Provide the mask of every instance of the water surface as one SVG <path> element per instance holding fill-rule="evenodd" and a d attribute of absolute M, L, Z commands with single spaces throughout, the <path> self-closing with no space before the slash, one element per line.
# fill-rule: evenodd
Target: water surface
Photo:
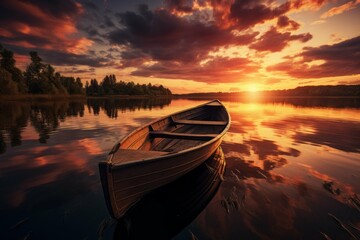
<path fill-rule="evenodd" d="M 332 239 L 349 239 L 360 236 L 360 118 L 360 102 L 355 99 L 293 99 L 262 102 L 256 101 L 224 100 L 231 114 L 232 124 L 224 139 L 222 147 L 227 165 L 224 180 L 205 208 L 176 235 L 174 239 L 190 239 L 195 237 L 199 239 L 319 239 L 328 237 Z M 161 116 L 203 103 L 203 100 L 166 99 L 100 100 L 91 99 L 84 101 L 28 102 L 0 102 L 0 239 L 97 239 L 102 235 L 104 239 L 112 239 L 119 225 L 110 220 L 103 197 L 97 166 L 117 140 L 139 126 Z M 167 200 L 166 192 L 156 197 Z"/>

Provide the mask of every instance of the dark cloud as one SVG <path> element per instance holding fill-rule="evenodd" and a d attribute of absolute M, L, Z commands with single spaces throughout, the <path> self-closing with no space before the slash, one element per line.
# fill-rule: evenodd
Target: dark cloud
<path fill-rule="evenodd" d="M 76 22 L 81 16 L 84 10 L 81 4 L 71 0 L 57 1 L 47 1 L 43 0 L 25 1 L 16 0 L 12 1 L 0 1 L 0 26 L 6 26 L 6 29 L 1 29 L 0 34 L 0 41 L 7 44 L 19 46 L 24 48 L 51 49 L 58 51 L 61 50 L 65 52 L 78 53 L 83 53 L 92 42 L 88 39 L 74 35 L 77 31 Z"/>
<path fill-rule="evenodd" d="M 165 0 L 165 3 L 167 7 L 170 11 L 181 13 L 189 13 L 193 11 L 193 1 L 191 0 Z"/>
<path fill-rule="evenodd" d="M 284 28 L 290 30 L 295 30 L 299 29 L 300 25 L 300 24 L 294 21 L 289 19 L 288 17 L 284 15 L 285 16 L 281 16 L 278 18 L 277 25 L 278 28 Z"/>
<path fill-rule="evenodd" d="M 106 50 L 109 52 L 120 52 L 120 50 L 119 49 L 114 47 L 111 47 Z"/>
<path fill-rule="evenodd" d="M 266 20 L 270 20 L 282 15 L 289 11 L 291 6 L 290 2 L 286 2 L 276 7 L 272 8 L 270 6 L 266 5 L 266 1 L 246 0 L 237 0 L 231 5 L 230 10 L 230 19 L 235 20 L 239 28 L 244 29 L 251 27 L 257 24 L 265 22 Z"/>
<path fill-rule="evenodd" d="M 126 47 L 127 50 L 122 52 L 123 66 L 132 66 L 140 68 L 132 75 L 153 76 L 171 78 L 193 79 L 199 81 L 220 81 L 213 78 L 220 77 L 225 80 L 231 69 L 228 66 L 236 67 L 237 72 L 242 76 L 250 70 L 256 69 L 249 59 L 241 58 L 230 59 L 226 58 L 214 58 L 204 64 L 199 64 L 208 57 L 209 52 L 218 50 L 220 47 L 224 47 L 232 45 L 245 45 L 251 43 L 258 33 L 238 34 L 234 34 L 228 29 L 223 29 L 213 24 L 177 16 L 164 9 L 158 9 L 151 12 L 146 5 L 140 5 L 137 13 L 131 12 L 116 14 L 124 27 L 109 32 L 108 36 L 110 43 Z M 146 66 L 139 65 L 149 60 L 157 61 L 156 65 Z M 235 80 L 227 79 L 228 83 Z M 228 72 L 220 72 L 224 70 Z"/>
<path fill-rule="evenodd" d="M 105 3 L 103 9 L 100 2 L 84 0 L 79 2 L 74 0 L 54 1 L 39 0 L 29 1 L 15 0 L 5 4 L 0 1 L 0 24 L 9 28 L 0 30 L 0 41 L 8 45 L 21 47 L 25 49 L 35 49 L 46 58 L 51 57 L 55 59 L 48 60 L 63 65 L 73 64 L 77 65 L 88 64 L 92 66 L 105 66 L 113 65 L 113 61 L 121 60 L 121 67 L 133 67 L 137 69 L 131 73 L 137 76 L 153 76 L 165 78 L 184 79 L 213 83 L 218 82 L 236 82 L 259 69 L 258 64 L 251 61 L 247 56 L 223 57 L 215 57 L 212 53 L 228 47 L 250 45 L 250 48 L 260 51 L 280 51 L 292 41 L 306 42 L 312 37 L 308 33 L 294 35 L 290 32 L 298 29 L 300 25 L 286 16 L 291 10 L 312 6 L 321 6 L 325 1 L 312 1 L 308 3 L 298 0 L 287 1 L 279 4 L 271 0 L 236 0 L 232 1 L 222 0 L 200 0 L 196 1 L 188 0 L 165 0 L 161 6 L 152 2 L 150 7 L 144 4 L 138 5 L 137 11 L 127 11 L 114 14 L 114 9 L 109 10 L 110 4 Z M 109 51 L 101 57 L 95 57 L 94 53 L 88 51 L 91 47 L 105 44 L 120 46 L 118 55 Z M 273 19 L 278 19 L 277 25 L 261 36 L 256 39 L 259 33 L 253 31 L 253 27 Z M 132 9 L 139 1 L 131 3 L 129 7 L 119 9 Z M 112 3 L 112 6 L 124 6 L 125 3 Z"/>
<path fill-rule="evenodd" d="M 188 64 L 171 61 L 158 63 L 150 66 L 140 66 L 138 70 L 132 72 L 132 75 L 140 76 L 176 79 L 187 79 L 201 82 L 214 83 L 221 82 L 226 83 L 237 82 L 247 74 L 257 71 L 259 67 L 249 59 L 245 58 L 235 58 L 217 57 L 199 66 L 194 67 L 193 63 L 188 63 Z"/>
<path fill-rule="evenodd" d="M 43 12 L 53 16 L 57 18 L 61 18 L 72 17 L 77 16 L 82 10 L 82 6 L 78 3 L 76 1 L 70 0 L 54 0 L 50 1 L 46 0 L 28 0 L 22 2 L 26 3 L 30 3 L 32 5 L 38 6 Z"/>
<path fill-rule="evenodd" d="M 67 66 L 86 65 L 90 67 L 95 67 L 110 66 L 114 64 L 110 59 L 103 57 L 98 57 L 91 54 L 76 54 L 64 52 L 60 50 L 59 51 L 42 49 L 25 48 L 17 46 L 4 44 L 4 46 L 9 49 L 20 55 L 28 55 L 30 51 L 37 51 L 44 62 L 54 65 L 61 66 Z"/>
<path fill-rule="evenodd" d="M 249 47 L 258 51 L 266 51 L 275 52 L 280 51 L 286 47 L 289 43 L 291 41 L 298 41 L 305 42 L 309 41 L 312 37 L 312 35 L 308 33 L 302 34 L 298 34 L 294 35 L 289 32 L 283 32 L 285 33 L 280 32 L 274 27 L 272 27 L 272 28 L 261 36 L 255 43 L 250 45 Z"/>
<path fill-rule="evenodd" d="M 288 2 L 276 6 L 266 1 L 257 1 L 251 0 L 230 2 L 226 1 L 199 1 L 195 7 L 193 1 L 181 0 L 167 0 L 164 8 L 158 8 L 151 11 L 147 5 L 139 5 L 137 12 L 125 12 L 116 14 L 122 27 L 109 31 L 107 37 L 110 43 L 120 46 L 124 49 L 121 53 L 122 67 L 134 67 L 138 68 L 131 74 L 138 76 L 184 79 L 206 82 L 234 82 L 252 72 L 256 72 L 259 67 L 248 59 L 244 58 L 238 58 L 210 57 L 208 53 L 215 52 L 223 47 L 248 45 L 255 50 L 273 52 L 282 50 L 292 41 L 298 41 L 305 42 L 311 39 L 311 35 L 307 33 L 301 34 L 293 34 L 289 31 L 298 29 L 299 24 L 283 15 L 291 10 L 292 5 Z M 274 27 L 256 40 L 257 32 L 245 31 L 240 34 L 239 30 L 250 29 L 257 24 L 279 17 L 279 26 L 288 32 L 280 32 Z M 213 9 L 212 16 L 203 17 L 209 12 L 198 10 L 198 6 L 211 6 Z M 146 64 L 151 61 L 152 65 Z M 184 13 L 189 14 L 184 17 Z"/>
<path fill-rule="evenodd" d="M 114 64 L 107 58 L 94 56 L 94 57 L 84 54 L 74 54 L 61 52 L 51 51 L 47 51 L 41 50 L 43 51 L 39 51 L 39 55 L 40 53 L 44 60 L 44 61 L 49 62 L 48 63 L 60 66 L 64 66 L 83 65 L 94 67 L 99 67 L 110 66 Z"/>
<path fill-rule="evenodd" d="M 83 4 L 85 7 L 94 11 L 98 11 L 99 9 L 99 8 L 94 2 L 88 1 L 84 1 Z"/>
<path fill-rule="evenodd" d="M 104 22 L 105 26 L 111 28 L 111 27 L 115 27 L 115 25 L 113 21 L 110 17 L 105 15 L 104 18 Z"/>
<path fill-rule="evenodd" d="M 34 26 L 41 27 L 47 24 L 44 18 L 48 17 L 60 19 L 73 18 L 77 16 L 81 13 L 82 9 L 81 5 L 71 0 L 56 0 L 52 1 L 42 0 L 26 1 L 14 0 L 12 1 L 0 1 L 0 22 L 2 26 L 8 26 L 3 24 L 5 23 L 9 24 L 16 23 L 25 23 Z"/>
<path fill-rule="evenodd" d="M 88 33 L 86 34 L 90 37 L 94 37 L 102 35 L 100 34 L 98 29 L 92 26 L 83 26 L 79 28 L 81 30 L 86 33 Z"/>
<path fill-rule="evenodd" d="M 325 45 L 318 47 L 307 47 L 303 49 L 303 52 L 294 56 L 287 56 L 288 60 L 268 68 L 269 71 L 281 71 L 286 73 L 291 76 L 299 78 L 316 78 L 351 75 L 360 73 L 360 60 L 359 56 L 360 48 L 360 36 L 332 45 Z M 324 62 L 314 66 L 308 64 L 312 62 L 312 61 L 320 60 Z M 295 60 L 300 57 L 300 61 Z"/>
<path fill-rule="evenodd" d="M 95 68 L 92 67 L 83 69 L 77 67 L 74 67 L 70 68 L 66 68 L 62 70 L 62 72 L 66 72 L 66 74 L 82 74 L 95 73 Z"/>

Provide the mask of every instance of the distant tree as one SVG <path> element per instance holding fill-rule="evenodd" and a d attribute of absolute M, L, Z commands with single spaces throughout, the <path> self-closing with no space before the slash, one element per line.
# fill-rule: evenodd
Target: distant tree
<path fill-rule="evenodd" d="M 1 55 L 0 64 L 0 68 L 1 68 L 7 71 L 7 72 L 11 74 L 11 80 L 16 83 L 15 84 L 17 90 L 16 92 L 24 93 L 27 92 L 27 88 L 24 79 L 23 75 L 20 69 L 19 69 L 15 66 L 16 60 L 15 61 L 13 52 L 2 47 L 1 43 L 0 45 L 0 57 Z"/>
<path fill-rule="evenodd" d="M 37 52 L 30 52 L 31 62 L 28 66 L 25 72 L 25 76 L 26 82 L 28 86 L 29 92 L 33 94 L 68 94 L 67 88 L 62 82 L 62 78 L 60 74 L 55 72 L 55 70 L 50 64 L 46 64 L 42 63 L 42 59 L 38 56 Z M 75 79 L 74 82 L 75 84 Z"/>
<path fill-rule="evenodd" d="M 90 82 L 86 81 L 85 88 L 85 93 L 86 95 L 90 95 L 89 92 L 90 94 L 89 89 L 89 83 Z"/>
<path fill-rule="evenodd" d="M 69 94 L 83 94 L 83 86 L 80 78 L 68 77 L 62 77 L 64 76 L 60 77 L 60 81 L 61 83 L 66 89 Z"/>
<path fill-rule="evenodd" d="M 43 86 L 42 80 L 42 74 L 44 66 L 42 63 L 42 59 L 38 56 L 37 52 L 30 52 L 31 63 L 28 66 L 25 72 L 25 78 L 29 89 L 29 93 L 40 94 L 46 93 L 46 86 Z"/>
<path fill-rule="evenodd" d="M 23 74 L 15 65 L 16 61 L 15 61 L 13 52 L 6 49 L 0 44 L 0 94 L 15 94 L 20 93 L 43 94 L 83 94 L 84 92 L 83 85 L 80 78 L 66 77 L 61 76 L 61 74 L 55 71 L 54 67 L 49 64 L 44 64 L 38 53 L 33 51 L 29 53 L 31 62 L 27 67 L 25 72 Z"/>
<path fill-rule="evenodd" d="M 61 77 L 60 73 L 55 72 L 55 70 L 50 64 L 46 64 L 45 66 L 44 64 L 43 76 L 44 74 L 44 81 L 48 81 L 49 82 L 50 90 L 48 91 L 49 93 L 62 94 L 67 94 L 68 92 L 65 87 L 61 84 Z"/>
<path fill-rule="evenodd" d="M 12 74 L 8 72 L 8 71 L 1 67 L 0 68 L 0 95 L 6 95 L 17 94 L 18 92 L 18 88 L 16 84 L 12 79 Z"/>
<path fill-rule="evenodd" d="M 91 78 L 90 83 L 88 87 L 88 95 L 91 96 L 99 96 L 103 95 L 103 88 L 101 87 L 96 79 L 92 79 Z"/>
<path fill-rule="evenodd" d="M 161 85 L 144 84 L 140 85 L 139 83 L 136 84 L 133 82 L 116 81 L 116 76 L 112 74 L 113 75 L 106 75 L 103 80 L 99 84 L 96 79 L 92 79 L 89 84 L 89 82 L 87 82 L 85 87 L 86 91 L 86 95 L 91 96 L 99 96 L 104 94 L 107 95 L 145 95 L 171 95 L 171 91 L 167 88 Z"/>
<path fill-rule="evenodd" d="M 82 83 L 80 78 L 78 77 L 77 76 L 76 81 L 77 86 L 79 89 L 83 89 L 83 83 Z"/>

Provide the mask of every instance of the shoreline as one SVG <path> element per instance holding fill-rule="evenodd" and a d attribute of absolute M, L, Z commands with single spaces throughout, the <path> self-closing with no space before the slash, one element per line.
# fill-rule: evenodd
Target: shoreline
<path fill-rule="evenodd" d="M 146 95 L 115 95 L 97 96 L 75 95 L 55 95 L 39 94 L 35 95 L 29 94 L 25 94 L 27 95 L 0 95 L 0 101 L 16 101 L 31 100 L 29 101 L 36 100 L 66 100 L 79 99 L 83 100 L 90 99 L 145 99 L 164 98 L 173 98 L 173 96 L 169 95 L 150 96 Z"/>
<path fill-rule="evenodd" d="M 247 99 L 252 100 L 256 99 L 261 100 L 261 99 L 265 100 L 278 99 L 304 99 L 308 98 L 315 99 L 315 98 L 319 99 L 324 98 L 322 99 L 335 98 L 333 99 L 340 98 L 360 98 L 360 96 L 354 95 L 356 96 L 260 96 L 262 95 L 254 96 L 217 96 L 213 95 L 207 96 L 198 96 L 180 95 L 176 95 L 172 98 L 179 99 L 212 99 L 216 98 L 225 99 Z"/>
<path fill-rule="evenodd" d="M 216 99 L 225 100 L 229 99 L 238 100 L 259 100 L 257 101 L 266 100 L 270 100 L 293 99 L 360 99 L 360 96 L 263 96 L 259 95 L 249 96 L 226 96 L 216 95 L 190 96 L 186 94 L 164 95 L 153 96 L 145 95 L 116 95 L 96 96 L 74 95 L 41 95 L 43 94 L 36 95 L 32 95 L 4 95 L 0 96 L 0 101 L 19 101 L 28 100 L 32 101 L 43 100 L 52 100 L 50 101 L 59 100 L 76 100 L 99 99 L 194 99 L 203 100 Z"/>

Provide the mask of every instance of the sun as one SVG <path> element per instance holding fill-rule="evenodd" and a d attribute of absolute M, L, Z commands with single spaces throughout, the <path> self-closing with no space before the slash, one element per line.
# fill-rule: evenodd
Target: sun
<path fill-rule="evenodd" d="M 249 84 L 247 87 L 247 91 L 250 92 L 254 93 L 259 91 L 259 89 L 258 85 L 254 84 Z"/>

